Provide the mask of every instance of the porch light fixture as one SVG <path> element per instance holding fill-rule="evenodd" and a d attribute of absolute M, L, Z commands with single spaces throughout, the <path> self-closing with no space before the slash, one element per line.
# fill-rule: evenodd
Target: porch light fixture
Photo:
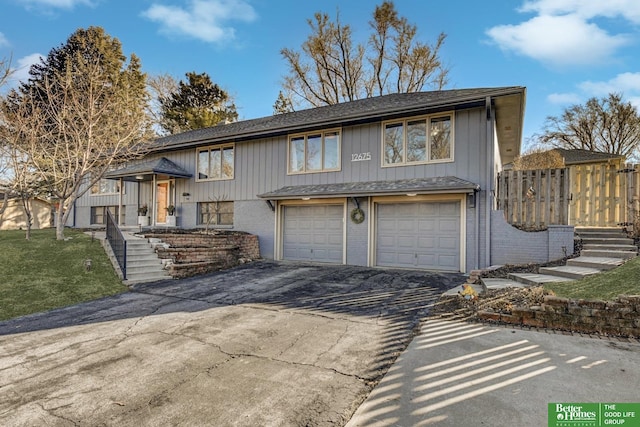
<path fill-rule="evenodd" d="M 417 196 L 417 193 L 407 193 L 406 196 L 410 197 L 414 197 Z"/>
<path fill-rule="evenodd" d="M 137 175 L 136 174 L 135 179 L 140 181 L 144 179 L 144 176 L 142 175 Z"/>
<path fill-rule="evenodd" d="M 308 197 L 303 197 L 302 199 L 303 201 L 307 201 L 311 199 Z"/>

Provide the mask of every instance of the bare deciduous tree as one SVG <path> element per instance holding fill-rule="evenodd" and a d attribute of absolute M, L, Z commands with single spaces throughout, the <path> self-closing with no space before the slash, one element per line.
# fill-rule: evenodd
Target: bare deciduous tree
<path fill-rule="evenodd" d="M 9 139 L 14 142 L 17 149 L 26 154 L 37 181 L 45 184 L 50 196 L 58 200 L 56 237 L 60 240 L 64 239 L 64 228 L 75 200 L 87 191 L 115 164 L 140 155 L 143 141 L 147 140 L 149 128 L 146 113 L 147 95 L 144 75 L 140 71 L 140 62 L 133 54 L 127 66 L 118 41 L 106 35 L 101 28 L 92 27 L 87 30 L 77 30 L 64 45 L 51 51 L 47 59 L 31 67 L 29 81 L 23 84 L 18 91 L 11 92 L 3 106 L 8 132 L 15 132 Z"/>
<path fill-rule="evenodd" d="M 602 99 L 592 98 L 583 105 L 575 105 L 565 109 L 560 117 L 548 117 L 545 125 L 544 132 L 539 138 L 542 145 L 571 149 L 582 149 L 599 152 L 622 155 L 630 159 L 637 158 L 640 145 L 640 116 L 636 108 L 629 102 L 624 102 L 621 94 L 612 93 Z"/>
<path fill-rule="evenodd" d="M 561 168 L 565 166 L 563 157 L 557 150 L 546 150 L 543 148 L 538 147 L 528 151 L 519 156 L 516 157 L 513 162 L 513 170 L 533 170 L 540 169 Z"/>
<path fill-rule="evenodd" d="M 372 31 L 367 48 L 362 44 L 354 44 L 351 27 L 341 24 L 339 14 L 333 22 L 326 13 L 317 13 L 308 22 L 311 33 L 302 45 L 302 52 L 284 47 L 281 52 L 289 67 L 289 74 L 284 77 L 283 88 L 286 98 L 294 101 L 297 105 L 312 106 L 328 105 L 391 93 L 414 92 L 423 90 L 427 87 L 440 90 L 446 84 L 448 71 L 440 59 L 440 50 L 446 37 L 442 32 L 433 46 L 417 40 L 417 27 L 403 17 L 399 17 L 392 1 L 385 1 L 376 7 L 369 25 Z"/>
<path fill-rule="evenodd" d="M 161 100 L 170 98 L 171 94 L 175 93 L 178 89 L 178 83 L 177 79 L 170 75 L 165 73 L 166 74 L 155 75 L 147 77 L 147 84 L 150 94 L 150 100 L 148 112 L 149 116 L 154 124 L 159 133 L 167 134 L 167 132 L 163 130 L 169 127 L 162 113 Z"/>

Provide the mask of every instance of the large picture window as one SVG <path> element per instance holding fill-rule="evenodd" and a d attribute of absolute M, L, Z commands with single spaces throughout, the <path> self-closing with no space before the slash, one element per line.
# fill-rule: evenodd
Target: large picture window
<path fill-rule="evenodd" d="M 453 153 L 452 114 L 442 114 L 423 118 L 403 120 L 385 123 L 383 133 L 383 165 L 388 166 L 445 161 L 453 161 Z"/>
<path fill-rule="evenodd" d="M 207 224 L 212 225 L 233 225 L 234 207 L 234 202 L 230 201 L 220 201 L 218 202 L 204 202 L 198 204 L 198 224 L 205 225 Z"/>
<path fill-rule="evenodd" d="M 106 179 L 101 179 L 91 187 L 91 195 L 97 195 L 118 194 L 120 189 L 118 180 Z"/>
<path fill-rule="evenodd" d="M 297 135 L 289 137 L 288 160 L 288 170 L 290 174 L 335 171 L 340 170 L 340 132 L 336 130 L 317 132 L 301 135 Z"/>
<path fill-rule="evenodd" d="M 197 172 L 198 170 L 197 180 L 228 180 L 234 178 L 234 145 L 223 145 L 221 146 L 203 148 L 197 150 Z"/>

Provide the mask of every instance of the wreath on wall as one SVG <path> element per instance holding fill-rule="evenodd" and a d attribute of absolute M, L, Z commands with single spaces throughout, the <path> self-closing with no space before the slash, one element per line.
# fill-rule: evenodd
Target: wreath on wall
<path fill-rule="evenodd" d="M 365 219 L 365 215 L 362 209 L 358 208 L 355 208 L 351 211 L 350 216 L 353 223 L 358 224 L 362 223 Z"/>

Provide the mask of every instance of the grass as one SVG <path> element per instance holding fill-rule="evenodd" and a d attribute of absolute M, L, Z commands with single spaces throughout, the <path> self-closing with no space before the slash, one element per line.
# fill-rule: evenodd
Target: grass
<path fill-rule="evenodd" d="M 128 290 L 118 278 L 99 241 L 77 230 L 67 229 L 64 234 L 70 240 L 57 242 L 54 229 L 33 230 L 31 240 L 25 240 L 25 231 L 0 231 L 0 238 L 0 297 L 0 320 L 53 309 L 124 292 Z M 85 259 L 92 259 L 91 271 L 85 271 Z"/>
<path fill-rule="evenodd" d="M 545 284 L 544 287 L 554 291 L 557 296 L 578 299 L 613 300 L 619 295 L 640 295 L 640 257 L 637 257 L 612 270 L 602 272 L 583 279 L 571 282 L 561 282 Z"/>

